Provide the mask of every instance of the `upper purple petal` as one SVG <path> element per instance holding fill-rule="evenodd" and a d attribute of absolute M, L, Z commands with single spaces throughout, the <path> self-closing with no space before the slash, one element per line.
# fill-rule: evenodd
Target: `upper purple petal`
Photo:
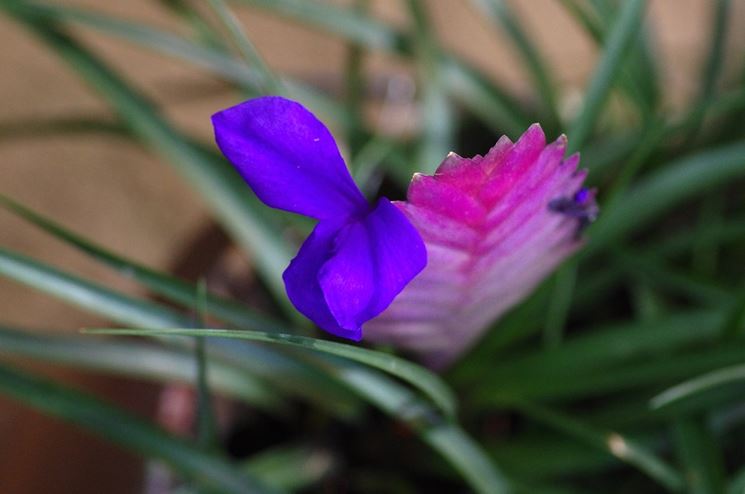
<path fill-rule="evenodd" d="M 351 177 L 332 136 L 324 124 L 300 104 L 278 96 L 268 96 L 250 100 L 217 113 L 212 118 L 216 142 L 223 153 L 234 165 L 259 198 L 269 206 L 301 214 L 322 220 L 335 217 L 355 215 L 368 210 L 369 206 Z"/>
<path fill-rule="evenodd" d="M 334 254 L 320 269 L 318 279 L 330 312 L 341 327 L 361 333 L 361 327 L 365 322 L 379 314 L 388 307 L 399 292 L 425 267 L 427 260 L 426 249 L 420 235 L 401 211 L 385 198 L 381 198 L 372 212 L 358 221 L 352 222 L 342 229 L 336 241 Z"/>

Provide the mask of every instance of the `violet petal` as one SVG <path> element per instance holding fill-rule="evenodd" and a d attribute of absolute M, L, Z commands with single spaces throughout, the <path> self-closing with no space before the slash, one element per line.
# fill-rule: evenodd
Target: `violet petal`
<path fill-rule="evenodd" d="M 295 307 L 303 314 L 324 330 L 341 337 L 359 340 L 362 334 L 359 330 L 348 330 L 341 327 L 331 313 L 318 280 L 318 273 L 321 268 L 332 255 L 335 241 L 340 225 L 336 222 L 330 220 L 320 222 L 303 244 L 297 254 L 283 274 L 285 284 L 288 296 Z"/>
<path fill-rule="evenodd" d="M 369 206 L 351 177 L 332 136 L 324 124 L 300 104 L 277 96 L 268 96 L 250 100 L 217 113 L 212 118 L 216 142 L 223 153 L 234 165 L 259 198 L 269 206 L 301 214 L 322 220 L 328 218 L 353 215 L 368 210 Z"/>
<path fill-rule="evenodd" d="M 427 256 L 425 247 L 420 235 L 400 210 L 386 199 L 381 198 L 372 212 L 363 218 L 344 227 L 336 240 L 335 253 L 320 269 L 318 280 L 331 313 L 342 328 L 360 332 L 362 324 L 385 310 L 406 285 L 425 267 Z"/>

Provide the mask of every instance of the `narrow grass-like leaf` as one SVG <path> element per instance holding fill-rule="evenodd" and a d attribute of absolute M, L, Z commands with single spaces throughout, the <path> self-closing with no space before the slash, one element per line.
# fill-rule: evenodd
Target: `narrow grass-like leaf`
<path fill-rule="evenodd" d="M 731 302 L 732 298 L 730 291 L 726 288 L 694 276 L 689 273 L 673 269 L 662 259 L 638 252 L 630 251 L 619 248 L 614 251 L 616 261 L 630 274 L 653 285 L 690 298 L 715 307 Z"/>
<path fill-rule="evenodd" d="M 725 489 L 724 474 L 724 468 L 722 462 L 721 453 L 715 445 L 715 440 L 701 418 L 693 417 L 674 420 L 674 432 L 676 449 L 685 469 L 684 477 L 687 481 L 688 491 L 692 494 L 724 494 Z"/>
<path fill-rule="evenodd" d="M 417 171 L 427 174 L 432 174 L 437 166 L 454 147 L 454 115 L 445 90 L 442 72 L 439 66 L 440 60 L 439 47 L 430 23 L 426 7 L 420 0 L 408 0 L 407 5 L 413 25 L 413 40 L 418 70 L 418 81 L 421 91 L 420 104 L 420 118 L 422 129 L 419 146 L 418 160 L 412 172 Z"/>
<path fill-rule="evenodd" d="M 390 354 L 330 341 L 281 333 L 272 333 L 247 330 L 238 330 L 203 328 L 197 329 L 182 328 L 132 329 L 125 328 L 121 329 L 89 329 L 85 331 L 92 334 L 131 335 L 140 336 L 162 336 L 169 335 L 229 338 L 241 339 L 293 346 L 338 356 L 382 370 L 391 374 L 410 384 L 427 396 L 449 417 L 455 416 L 455 398 L 447 386 L 439 377 L 420 366 Z"/>
<path fill-rule="evenodd" d="M 190 326 L 194 322 L 191 318 L 181 313 L 154 303 L 127 296 L 83 279 L 68 274 L 29 258 L 0 248 L 0 276 L 4 276 L 43 292 L 90 312 L 124 324 L 143 327 L 161 327 Z M 324 407 L 329 407 L 344 417 L 354 413 L 357 405 L 347 392 L 315 370 L 284 355 L 256 345 L 238 344 L 218 340 L 209 342 L 210 357 L 219 358 L 224 363 L 249 374 L 272 382 L 278 389 L 298 394 Z"/>
<path fill-rule="evenodd" d="M 481 74 L 469 67 L 450 57 L 446 57 L 439 63 L 443 79 L 448 85 L 451 96 L 465 106 L 471 112 L 497 133 L 504 134 L 515 140 L 520 136 L 531 123 L 531 119 L 523 112 L 519 110 L 520 106 L 515 100 Z"/>
<path fill-rule="evenodd" d="M 280 492 L 275 489 L 269 488 L 217 455 L 207 453 L 188 442 L 170 435 L 164 431 L 111 405 L 102 402 L 90 396 L 55 383 L 0 365 L 0 392 L 46 414 L 52 415 L 73 423 L 143 456 L 160 459 L 184 476 L 207 488 L 235 494 Z"/>
<path fill-rule="evenodd" d="M 226 364 L 266 378 L 281 389 L 286 389 L 304 396 L 344 417 L 348 417 L 356 412 L 356 402 L 350 402 L 348 394 L 341 393 L 327 381 L 319 380 L 318 372 L 319 368 L 396 419 L 406 422 L 418 432 L 422 439 L 452 463 L 478 492 L 500 494 L 508 492 L 500 487 L 507 484 L 501 474 L 458 426 L 438 417 L 437 410 L 397 383 L 365 367 L 340 359 L 321 358 L 298 361 L 257 347 L 235 344 L 221 345 L 219 339 L 210 339 L 210 353 Z M 0 250 L 0 273 L 91 311 L 128 324 L 151 321 L 141 325 L 163 327 L 170 317 L 180 317 L 177 313 L 164 309 L 137 311 L 141 303 L 146 310 L 153 304 L 137 301 L 15 255 L 5 256 Z M 464 435 L 463 441 L 471 443 L 471 447 L 464 450 L 450 444 L 436 441 L 437 434 L 443 429 L 457 435 Z M 167 310 L 162 319 L 159 310 Z M 187 319 L 181 319 L 185 325 L 191 322 Z M 465 451 L 468 456 L 464 458 L 459 456 Z M 479 488 L 491 484 L 492 488 Z"/>
<path fill-rule="evenodd" d="M 717 387 L 740 381 L 745 381 L 745 364 L 741 365 L 736 365 L 716 370 L 694 378 L 667 389 L 654 397 L 650 401 L 650 406 L 654 409 L 659 409 L 670 406 L 680 401 L 708 391 Z"/>
<path fill-rule="evenodd" d="M 184 60 L 234 83 L 249 93 L 261 93 L 265 86 L 265 76 L 258 67 L 249 67 L 243 62 L 235 58 L 225 51 L 215 46 L 205 46 L 162 30 L 138 23 L 124 20 L 91 11 L 63 5 L 56 5 L 39 2 L 28 2 L 21 0 L 12 8 L 18 12 L 38 18 L 85 26 L 111 36 L 117 37 L 160 53 Z M 316 111 L 342 124 L 345 124 L 345 114 L 342 108 L 331 99 L 314 89 L 290 78 L 280 79 L 281 84 L 276 89 L 286 89 L 286 95 L 300 100 Z"/>
<path fill-rule="evenodd" d="M 559 126 L 560 121 L 557 108 L 556 97 L 556 85 L 546 64 L 529 36 L 525 31 L 505 0 L 472 0 L 473 4 L 504 30 L 512 43 L 519 53 L 533 81 L 538 98 L 542 99 L 547 112 L 548 121 L 543 123 L 549 134 L 553 133 Z"/>
<path fill-rule="evenodd" d="M 97 372 L 101 372 L 159 382 L 195 383 L 195 373 L 192 352 L 187 349 L 120 340 L 114 341 L 31 330 L 21 330 L 0 326 L 0 354 L 34 359 Z M 284 405 L 282 398 L 264 382 L 215 359 L 210 364 L 209 384 L 220 392 L 239 399 L 253 406 L 268 410 L 279 411 Z"/>
<path fill-rule="evenodd" d="M 154 326 L 190 324 L 189 318 L 173 310 L 148 302 L 125 296 L 103 287 L 69 275 L 22 255 L 0 248 L 0 275 L 9 278 L 89 311 L 115 320 L 128 321 L 133 325 Z"/>
<path fill-rule="evenodd" d="M 296 491 L 310 486 L 317 483 L 334 469 L 336 462 L 330 451 L 308 445 L 285 445 L 278 447 L 274 447 L 252 456 L 243 463 L 242 468 L 255 477 L 262 480 L 265 484 L 276 488 Z"/>
<path fill-rule="evenodd" d="M 209 382 L 210 365 L 208 359 L 205 340 L 201 337 L 194 337 L 194 359 L 196 366 L 196 383 L 197 437 L 199 445 L 203 448 L 208 449 L 214 447 L 217 443 L 216 436 L 217 432 L 213 408 L 212 395 Z M 205 322 L 206 285 L 203 279 L 197 285 L 196 310 L 197 320 L 195 325 L 203 326 Z"/>
<path fill-rule="evenodd" d="M 745 176 L 745 142 L 737 142 L 719 147 L 706 150 L 677 160 L 662 167 L 632 188 L 620 199 L 617 207 L 604 211 L 596 223 L 590 229 L 588 246 L 581 255 L 588 255 L 602 246 L 606 246 L 634 230 L 640 229 L 657 216 L 685 199 L 740 176 Z"/>
<path fill-rule="evenodd" d="M 650 34 L 646 26 L 642 23 L 639 27 L 640 32 L 625 64 L 621 67 L 617 83 L 621 89 L 639 109 L 643 122 L 655 115 L 655 110 L 659 103 L 660 93 L 658 78 L 659 71 L 650 47 Z M 617 19 L 618 13 L 606 2 L 585 2 L 574 0 L 561 0 L 565 7 L 599 47 L 607 41 L 612 20 Z"/>
<path fill-rule="evenodd" d="M 596 377 L 600 370 L 608 370 L 621 363 L 660 352 L 668 352 L 694 344 L 715 341 L 720 337 L 720 329 L 724 314 L 722 310 L 705 312 L 685 312 L 645 324 L 630 323 L 606 327 L 598 327 L 587 331 L 582 335 L 566 341 L 560 347 L 547 351 L 542 349 L 508 359 L 504 362 L 493 364 L 490 371 L 490 379 L 486 382 L 479 381 L 479 393 L 490 395 L 521 396 L 535 385 L 549 392 L 554 385 L 557 389 L 582 384 L 569 381 L 578 376 L 589 380 Z"/>
<path fill-rule="evenodd" d="M 170 275 L 159 272 L 117 255 L 54 222 L 50 219 L 1 194 L 0 195 L 0 206 L 41 229 L 41 230 L 74 247 L 98 261 L 110 267 L 123 276 L 133 279 L 153 292 L 185 307 L 193 307 L 197 286 Z M 258 313 L 237 301 L 207 293 L 205 297 L 205 312 L 231 323 L 259 330 L 268 331 L 276 330 L 280 322 Z"/>
<path fill-rule="evenodd" d="M 231 166 L 223 160 L 216 160 L 194 146 L 157 113 L 150 104 L 130 87 L 99 59 L 80 44 L 54 27 L 39 20 L 23 8 L 18 10 L 11 8 L 10 13 L 16 16 L 62 57 L 105 97 L 121 117 L 143 141 L 167 157 L 180 172 L 184 174 L 212 207 L 216 215 L 242 246 L 252 252 L 257 260 L 256 266 L 275 296 L 292 314 L 296 314 L 286 297 L 281 274 L 291 258 L 290 253 L 275 228 L 267 222 L 265 218 L 255 212 L 259 201 L 252 196 L 242 180 Z"/>
<path fill-rule="evenodd" d="M 209 0 L 209 4 L 224 27 L 233 43 L 249 67 L 253 67 L 259 75 L 262 81 L 260 86 L 264 93 L 273 94 L 280 94 L 284 92 L 281 80 L 270 69 L 246 34 L 237 18 L 223 0 Z"/>
<path fill-rule="evenodd" d="M 357 364 L 349 361 L 338 361 L 331 372 L 352 387 L 355 391 L 394 418 L 405 423 L 418 433 L 422 440 L 443 456 L 463 477 L 478 494 L 510 494 L 512 491 L 510 483 L 474 440 L 466 434 L 460 426 L 449 420 L 445 419 L 427 402 L 422 400 L 408 389 L 404 388 L 382 375 L 368 372 Z"/>
<path fill-rule="evenodd" d="M 611 393 L 632 392 L 636 390 L 668 386 L 702 372 L 708 372 L 729 365 L 741 363 L 745 347 L 741 344 L 725 348 L 715 347 L 702 350 L 677 352 L 675 358 L 664 358 L 665 353 L 653 358 L 640 358 L 629 360 L 626 365 L 610 365 L 606 368 L 582 370 L 563 371 L 560 367 L 548 366 L 544 371 L 511 378 L 505 375 L 495 375 L 488 385 L 483 385 L 479 395 L 475 398 L 473 406 L 481 409 L 485 409 L 499 402 L 500 397 L 504 396 L 508 397 L 515 396 L 523 399 L 561 401 L 606 397 Z"/>
<path fill-rule="evenodd" d="M 684 481 L 679 473 L 650 450 L 638 443 L 615 432 L 599 430 L 558 412 L 526 402 L 514 401 L 504 403 L 508 407 L 513 408 L 533 419 L 545 425 L 601 450 L 642 471 L 670 492 L 681 492 L 684 486 Z"/>
<path fill-rule="evenodd" d="M 319 2 L 308 2 L 304 0 L 242 0 L 240 2 L 262 8 L 322 29 L 327 30 L 348 39 L 373 49 L 395 52 L 411 52 L 410 40 L 400 33 L 383 23 L 352 9 L 341 8 L 329 3 Z"/>
<path fill-rule="evenodd" d="M 548 309 L 543 337 L 543 343 L 547 348 L 551 348 L 559 346 L 562 340 L 566 322 L 571 307 L 577 274 L 577 267 L 576 263 L 570 263 L 560 268 L 556 274 L 555 279 L 555 285 Z"/>
<path fill-rule="evenodd" d="M 608 96 L 628 50 L 640 25 L 646 3 L 646 0 L 628 0 L 621 5 L 617 18 L 609 32 L 603 53 L 593 75 L 586 92 L 582 109 L 580 113 L 569 129 L 569 153 L 582 148 L 590 135 L 597 119 Z"/>
<path fill-rule="evenodd" d="M 26 119 L 15 119 L 11 121 L 0 122 L 0 141 L 11 140 L 22 138 L 36 138 L 48 136 L 90 134 L 99 134 L 113 136 L 126 136 L 128 132 L 126 127 L 118 123 L 109 121 L 105 119 L 86 116 L 60 116 L 56 117 Z"/>
<path fill-rule="evenodd" d="M 688 136 L 691 140 L 706 112 L 706 107 L 714 95 L 716 85 L 724 64 L 725 47 L 728 31 L 728 23 L 730 15 L 731 5 L 731 0 L 716 0 L 712 7 L 712 20 L 710 32 L 710 42 L 709 51 L 702 69 L 701 83 L 697 98 L 691 103 L 696 119 Z"/>
<path fill-rule="evenodd" d="M 240 0 L 244 3 L 263 8 L 299 22 L 331 32 L 349 41 L 360 44 L 371 50 L 381 50 L 408 57 L 414 53 L 414 42 L 411 37 L 379 21 L 349 9 L 341 8 L 328 3 L 308 2 L 301 0 Z M 473 69 L 452 56 L 443 55 L 440 64 L 443 80 L 449 89 L 451 96 L 461 101 L 475 115 L 496 130 L 516 139 L 531 122 L 522 110 L 518 101 Z"/>

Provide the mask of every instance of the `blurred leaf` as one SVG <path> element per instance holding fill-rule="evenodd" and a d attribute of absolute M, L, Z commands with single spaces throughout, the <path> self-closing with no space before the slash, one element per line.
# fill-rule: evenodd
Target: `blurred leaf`
<path fill-rule="evenodd" d="M 448 85 L 451 96 L 465 106 L 477 117 L 481 119 L 493 131 L 502 133 L 515 140 L 531 125 L 531 119 L 520 109 L 521 105 L 505 92 L 496 86 L 483 75 L 452 58 L 445 57 L 441 62 L 440 68 L 443 79 Z"/>
<path fill-rule="evenodd" d="M 24 331 L 0 326 L 0 355 L 17 356 L 133 378 L 140 378 L 160 382 L 177 382 L 194 384 L 196 376 L 192 353 L 186 349 L 147 344 L 131 341 L 109 341 L 28 330 Z M 211 363 L 209 378 L 211 386 L 223 393 L 243 400 L 247 403 L 260 408 L 278 411 L 285 405 L 279 395 L 264 382 L 214 359 Z"/>
<path fill-rule="evenodd" d="M 617 83 L 620 87 L 638 108 L 644 121 L 653 116 L 660 102 L 659 73 L 655 58 L 650 48 L 650 34 L 645 23 L 641 22 L 639 28 L 639 34 L 630 49 L 631 52 L 621 68 Z M 618 17 L 618 13 L 605 2 L 585 2 L 574 0 L 562 0 L 563 5 L 585 30 L 598 46 L 602 46 L 608 39 L 612 21 Z"/>
<path fill-rule="evenodd" d="M 628 0 L 621 5 L 617 18 L 609 31 L 602 55 L 597 65 L 585 94 L 582 110 L 568 131 L 569 139 L 569 152 L 573 152 L 583 147 L 586 141 L 590 137 L 596 121 L 608 96 L 628 50 L 633 42 L 643 17 L 646 0 Z"/>
<path fill-rule="evenodd" d="M 307 445 L 285 445 L 279 447 L 275 447 L 252 456 L 243 463 L 243 469 L 257 478 L 261 479 L 265 484 L 275 488 L 289 490 L 301 490 L 319 482 L 334 469 L 336 461 L 328 451 Z"/>
<path fill-rule="evenodd" d="M 164 336 L 169 335 L 242 339 L 293 346 L 338 356 L 382 370 L 410 384 L 432 400 L 448 417 L 452 418 L 455 414 L 455 399 L 451 391 L 439 377 L 420 366 L 390 354 L 330 341 L 281 333 L 272 333 L 247 330 L 238 330 L 203 328 L 197 329 L 183 328 L 123 329 L 86 329 L 87 333 L 96 334 L 146 336 Z"/>
<path fill-rule="evenodd" d="M 162 460 L 182 475 L 197 482 L 205 487 L 228 493 L 262 493 L 279 492 L 262 484 L 221 457 L 202 451 L 186 441 L 170 435 L 164 431 L 111 405 L 102 402 L 92 397 L 54 383 L 0 365 L 0 392 L 40 411 L 73 423 L 143 456 Z"/>
<path fill-rule="evenodd" d="M 41 229 L 45 232 L 70 245 L 113 269 L 122 276 L 132 279 L 145 286 L 153 292 L 181 305 L 189 308 L 193 307 L 197 290 L 196 285 L 146 267 L 112 253 L 88 240 L 5 196 L 0 193 L 0 206 Z M 205 300 L 205 312 L 226 321 L 264 331 L 276 330 L 279 322 L 255 312 L 245 305 L 237 301 L 207 293 Z"/>
<path fill-rule="evenodd" d="M 745 381 L 745 364 L 718 369 L 713 371 L 689 380 L 667 389 L 653 397 L 650 401 L 650 406 L 654 409 L 659 409 L 668 407 L 678 402 L 708 391 L 713 388 L 739 381 Z"/>
<path fill-rule="evenodd" d="M 12 121 L 0 122 L 0 140 L 14 140 L 20 138 L 34 138 L 58 135 L 70 135 L 90 133 L 96 133 L 119 136 L 127 134 L 127 129 L 123 125 L 109 121 L 103 118 L 96 118 L 85 116 L 72 116 L 68 117 L 56 117 L 42 118 L 36 117 L 30 120 L 16 119 Z"/>
<path fill-rule="evenodd" d="M 121 117 L 143 141 L 169 158 L 178 171 L 185 175 L 202 197 L 213 209 L 218 218 L 242 246 L 251 252 L 257 261 L 254 265 L 262 275 L 278 301 L 282 302 L 291 314 L 297 314 L 291 307 L 285 295 L 281 273 L 289 262 L 291 255 L 276 228 L 266 221 L 266 216 L 255 212 L 263 208 L 236 172 L 227 162 L 213 158 L 194 146 L 155 111 L 153 106 L 122 81 L 115 73 L 81 45 L 49 24 L 38 20 L 34 10 L 28 11 L 25 2 L 21 2 L 24 8 L 16 9 L 14 3 L 10 4 L 10 12 L 26 25 L 74 68 L 105 97 Z"/>
<path fill-rule="evenodd" d="M 473 406 L 483 409 L 498 402 L 501 396 L 538 400 L 562 401 L 595 398 L 607 399 L 609 393 L 631 392 L 652 387 L 667 386 L 700 373 L 741 362 L 745 345 L 739 344 L 724 348 L 717 346 L 703 350 L 678 351 L 673 359 L 663 353 L 630 359 L 625 363 L 613 363 L 606 367 L 590 368 L 586 370 L 581 368 L 565 371 L 560 366 L 548 365 L 541 371 L 527 373 L 523 376 L 494 375 L 489 383 L 482 386 Z"/>
<path fill-rule="evenodd" d="M 562 342 L 566 321 L 570 311 L 577 274 L 577 266 L 575 262 L 570 262 L 561 267 L 556 273 L 553 292 L 548 307 L 543 337 L 543 343 L 546 348 L 551 348 L 559 346 Z"/>
<path fill-rule="evenodd" d="M 567 340 L 560 346 L 550 350 L 534 349 L 522 355 L 512 356 L 491 366 L 488 380 L 478 379 L 478 394 L 484 396 L 508 396 L 526 397 L 528 393 L 533 397 L 540 393 L 545 396 L 555 395 L 563 390 L 580 389 L 601 390 L 599 381 L 608 379 L 612 384 L 612 368 L 631 374 L 640 368 L 639 362 L 628 368 L 618 368 L 622 363 L 665 353 L 695 345 L 719 340 L 723 314 L 721 310 L 717 312 L 683 312 L 647 323 L 634 323 L 618 324 L 608 327 L 595 327 L 581 335 Z M 671 365 L 675 363 L 651 361 L 650 365 Z M 690 362 L 681 361 L 680 365 L 685 370 Z M 644 373 L 639 371 L 638 376 L 643 377 Z"/>
<path fill-rule="evenodd" d="M 666 289 L 674 294 L 680 294 L 705 304 L 716 306 L 729 303 L 732 298 L 729 289 L 688 272 L 671 268 L 664 259 L 625 249 L 619 248 L 614 250 L 614 259 L 629 273 L 635 277 L 657 287 Z"/>
<path fill-rule="evenodd" d="M 714 95 L 716 84 L 723 68 L 726 42 L 731 6 L 731 0 L 716 0 L 712 7 L 712 20 L 710 32 L 710 42 L 709 51 L 703 67 L 698 96 L 691 104 L 695 117 L 695 121 L 692 125 L 687 138 L 692 140 L 704 117 L 707 106 Z"/>
<path fill-rule="evenodd" d="M 24 256 L 0 248 L 0 276 L 4 276 L 88 311 L 128 325 L 144 327 L 161 327 L 190 326 L 193 322 L 192 318 L 160 305 L 126 296 L 104 287 L 55 269 Z M 224 363 L 255 377 L 260 377 L 273 383 L 276 389 L 292 392 L 306 398 L 323 407 L 330 408 L 342 416 L 353 414 L 356 404 L 347 393 L 317 371 L 284 355 L 256 345 L 229 343 L 217 340 L 209 343 L 209 357 L 219 359 Z M 186 343 L 182 338 L 178 343 L 182 345 Z"/>
<path fill-rule="evenodd" d="M 204 46 L 165 31 L 138 23 L 124 20 L 87 10 L 66 6 L 20 0 L 14 0 L 14 5 L 7 5 L 22 15 L 30 16 L 31 18 L 82 25 L 112 36 L 143 46 L 156 52 L 179 58 L 218 75 L 226 80 L 234 83 L 250 93 L 260 94 L 265 85 L 267 74 L 253 66 L 249 67 L 220 48 L 213 46 Z M 283 79 L 277 89 L 285 88 L 288 96 L 302 101 L 314 110 L 328 116 L 341 124 L 345 123 L 345 112 L 336 102 L 309 86 L 287 79 Z"/>
<path fill-rule="evenodd" d="M 607 246 L 634 230 L 638 230 L 657 216 L 684 200 L 717 185 L 723 184 L 739 176 L 745 176 L 745 141 L 735 143 L 699 152 L 679 159 L 660 168 L 633 187 L 618 202 L 617 207 L 603 211 L 596 223 L 590 227 L 588 235 L 590 240 L 582 255 L 587 255 L 601 247 Z"/>
<path fill-rule="evenodd" d="M 244 60 L 249 67 L 253 67 L 259 75 L 262 81 L 261 86 L 263 94 L 281 94 L 285 92 L 280 79 L 271 71 L 246 34 L 238 20 L 223 0 L 209 0 L 209 4 L 224 27 L 233 43 L 236 47 Z"/>
<path fill-rule="evenodd" d="M 542 99 L 547 112 L 547 121 L 543 123 L 549 134 L 553 134 L 559 127 L 560 121 L 556 101 L 556 91 L 557 85 L 551 75 L 549 68 L 545 63 L 530 37 L 525 31 L 505 0 L 472 0 L 472 3 L 494 23 L 498 25 L 506 32 L 507 36 L 517 50 L 522 59 L 535 86 L 535 92 L 538 98 Z"/>
<path fill-rule="evenodd" d="M 319 2 L 310 2 L 303 0 L 239 0 L 243 3 L 251 5 L 275 12 L 289 18 L 298 20 L 306 25 L 310 25 L 327 30 L 369 48 L 387 51 L 407 53 L 411 51 L 411 40 L 383 23 L 352 9 L 342 8 L 329 3 Z"/>
<path fill-rule="evenodd" d="M 209 380 L 211 369 L 206 351 L 206 344 L 204 338 L 194 337 L 194 361 L 196 369 L 196 385 L 197 437 L 199 446 L 205 449 L 214 448 L 217 444 L 217 431 L 214 414 L 212 395 Z M 200 280 L 197 287 L 196 300 L 196 326 L 205 325 L 206 287 L 204 280 Z"/>
<path fill-rule="evenodd" d="M 442 71 L 439 66 L 440 60 L 440 50 L 424 4 L 419 0 L 408 0 L 407 5 L 412 22 L 413 42 L 415 53 L 415 60 L 418 70 L 418 83 L 421 93 L 419 105 L 422 130 L 420 138 L 418 159 L 412 172 L 418 171 L 427 174 L 433 174 L 436 168 L 454 147 L 454 115 L 444 87 Z"/>
<path fill-rule="evenodd" d="M 241 0 L 241 2 L 263 8 L 304 24 L 323 29 L 372 50 L 381 50 L 411 58 L 414 52 L 414 42 L 411 37 L 373 18 L 350 9 L 341 8 L 328 3 L 299 0 Z M 464 64 L 455 57 L 443 54 L 440 61 L 441 76 L 448 88 L 452 97 L 462 102 L 475 115 L 496 131 L 504 132 L 515 139 L 532 123 L 522 110 L 522 105 L 493 82 L 488 80 L 472 68 Z"/>
<path fill-rule="evenodd" d="M 323 359 L 321 365 L 327 366 L 329 373 L 345 383 L 367 400 L 395 419 L 402 421 L 414 430 L 424 442 L 442 455 L 478 494 L 508 494 L 512 492 L 510 483 L 486 455 L 479 445 L 458 425 L 449 420 L 444 419 L 430 404 L 397 383 L 378 373 L 370 371 L 353 362 L 332 357 L 333 366 L 328 366 L 328 360 Z"/>
<path fill-rule="evenodd" d="M 714 439 L 700 418 L 679 418 L 674 424 L 676 448 L 685 469 L 685 478 L 689 488 L 687 492 L 694 494 L 724 494 L 724 469 L 722 464 L 721 453 L 715 445 Z"/>
<path fill-rule="evenodd" d="M 534 420 L 544 425 L 566 434 L 575 439 L 607 453 L 626 463 L 634 466 L 671 492 L 681 492 L 685 483 L 680 474 L 651 451 L 641 444 L 615 432 L 596 429 L 568 416 L 538 405 L 520 401 L 506 401 L 505 405 L 514 409 Z"/>

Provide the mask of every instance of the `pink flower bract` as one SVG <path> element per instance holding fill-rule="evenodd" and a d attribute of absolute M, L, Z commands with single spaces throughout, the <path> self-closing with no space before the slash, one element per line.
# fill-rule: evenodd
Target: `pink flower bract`
<path fill-rule="evenodd" d="M 533 124 L 515 144 L 503 136 L 484 157 L 463 158 L 451 152 L 432 176 L 415 174 L 409 187 L 406 202 L 395 203 L 417 229 L 425 242 L 428 258 L 428 265 L 398 296 L 387 310 L 364 326 L 365 335 L 370 340 L 391 344 L 417 353 L 432 367 L 445 367 L 473 344 L 490 324 L 523 298 L 558 265 L 581 246 L 580 232 L 597 214 L 593 191 L 581 188 L 587 172 L 577 170 L 580 155 L 574 154 L 565 159 L 566 137 L 562 136 L 548 146 L 540 125 Z"/>

